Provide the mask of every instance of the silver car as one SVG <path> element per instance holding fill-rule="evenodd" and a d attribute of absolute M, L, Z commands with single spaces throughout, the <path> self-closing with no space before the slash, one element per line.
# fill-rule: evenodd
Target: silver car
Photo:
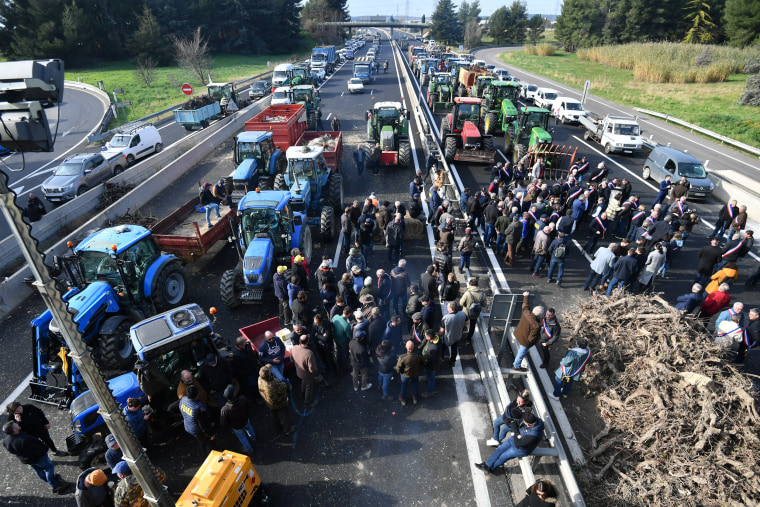
<path fill-rule="evenodd" d="M 642 176 L 645 180 L 651 178 L 658 182 L 663 180 L 669 174 L 674 185 L 684 176 L 688 179 L 690 186 L 687 196 L 690 199 L 702 199 L 711 196 L 715 186 L 709 178 L 706 169 L 700 161 L 691 155 L 672 147 L 658 146 L 652 150 L 645 163 Z"/>
<path fill-rule="evenodd" d="M 124 154 L 119 154 L 110 164 L 101 153 L 85 153 L 74 155 L 65 159 L 62 164 L 57 167 L 52 175 L 43 182 L 42 187 L 43 194 L 50 203 L 62 203 L 73 199 L 118 173 L 128 166 Z"/>

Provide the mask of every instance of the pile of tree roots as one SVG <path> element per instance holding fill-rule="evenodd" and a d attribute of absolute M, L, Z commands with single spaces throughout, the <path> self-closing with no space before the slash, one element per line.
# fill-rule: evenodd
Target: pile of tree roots
<path fill-rule="evenodd" d="M 328 134 L 326 134 L 310 140 L 307 144 L 310 148 L 324 147 L 328 151 L 332 151 L 336 149 L 337 139 Z"/>
<path fill-rule="evenodd" d="M 215 100 L 211 98 L 207 95 L 201 95 L 197 97 L 194 97 L 185 102 L 179 109 L 182 110 L 195 110 L 215 102 Z"/>
<path fill-rule="evenodd" d="M 658 295 L 629 296 L 617 294 L 610 298 L 594 296 L 579 303 L 579 309 L 566 317 L 565 322 L 574 322 L 574 334 L 588 339 L 593 355 L 582 380 L 589 388 L 589 396 L 595 396 L 604 429 L 592 438 L 585 468 L 578 474 L 588 505 L 728 506 L 757 505 L 760 500 L 760 470 L 755 459 L 760 453 L 760 429 L 753 382 L 733 366 L 721 348 L 713 344 L 701 323 L 673 308 Z"/>

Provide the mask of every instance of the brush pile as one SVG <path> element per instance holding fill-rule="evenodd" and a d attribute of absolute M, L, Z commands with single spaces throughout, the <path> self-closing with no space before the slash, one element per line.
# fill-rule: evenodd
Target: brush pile
<path fill-rule="evenodd" d="M 211 98 L 207 95 L 203 95 L 191 98 L 183 104 L 179 109 L 182 110 L 195 110 L 215 102 L 215 100 Z"/>
<path fill-rule="evenodd" d="M 760 455 L 760 427 L 753 384 L 745 375 L 734 368 L 720 347 L 713 344 L 701 323 L 675 309 L 659 296 L 617 296 L 610 298 L 596 296 L 580 302 L 578 311 L 566 316 L 565 321 L 574 323 L 573 333 L 588 339 L 594 357 L 584 373 L 583 381 L 598 400 L 597 408 L 606 427 L 592 439 L 591 448 L 587 450 L 587 466 L 579 475 L 587 504 L 615 506 L 646 505 L 671 506 L 696 505 L 757 505 L 760 500 L 760 471 L 755 458 Z"/>
<path fill-rule="evenodd" d="M 320 136 L 313 139 L 308 142 L 308 146 L 311 148 L 324 147 L 326 151 L 334 151 L 336 146 L 337 140 L 329 134 L 324 135 Z"/>

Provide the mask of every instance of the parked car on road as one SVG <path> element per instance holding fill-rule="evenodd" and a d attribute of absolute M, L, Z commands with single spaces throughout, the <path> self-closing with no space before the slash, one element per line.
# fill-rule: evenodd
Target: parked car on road
<path fill-rule="evenodd" d="M 49 202 L 60 204 L 73 199 L 127 168 L 127 162 L 125 154 L 115 154 L 109 162 L 101 153 L 84 153 L 74 155 L 67 158 L 56 168 L 53 174 L 42 183 L 42 193 Z"/>
<path fill-rule="evenodd" d="M 272 95 L 271 103 L 272 105 L 281 104 L 290 104 L 290 87 L 286 86 L 281 87 L 276 87 Z"/>
<path fill-rule="evenodd" d="M 550 88 L 538 88 L 535 94 L 534 99 L 534 103 L 536 107 L 540 107 L 545 109 L 552 110 L 554 105 L 554 102 L 558 99 L 559 95 L 558 91 Z"/>
<path fill-rule="evenodd" d="M 135 161 L 151 154 L 160 152 L 163 148 L 163 142 L 157 128 L 151 124 L 137 121 L 137 125 L 133 127 L 129 124 L 117 131 L 101 150 L 103 155 L 106 159 L 111 160 L 118 154 L 123 154 L 126 158 L 128 165 L 133 165 Z"/>
<path fill-rule="evenodd" d="M 351 94 L 356 93 L 363 93 L 364 89 L 364 86 L 361 78 L 350 78 L 347 85 L 348 89 Z"/>
<path fill-rule="evenodd" d="M 252 100 L 257 100 L 262 98 L 270 94 L 272 85 L 270 81 L 264 80 L 259 80 L 254 82 L 251 86 L 250 96 Z"/>
<path fill-rule="evenodd" d="M 658 182 L 663 180 L 667 175 L 671 176 L 673 182 L 677 182 L 684 176 L 688 179 L 690 186 L 687 196 L 688 199 L 697 198 L 702 199 L 711 196 L 715 186 L 710 179 L 704 165 L 695 157 L 683 151 L 670 147 L 658 146 L 651 151 L 644 165 L 643 174 L 644 179 L 651 178 Z"/>
<path fill-rule="evenodd" d="M 523 84 L 521 93 L 523 98 L 525 102 L 533 102 L 535 98 L 535 95 L 538 89 L 537 85 L 533 84 Z"/>

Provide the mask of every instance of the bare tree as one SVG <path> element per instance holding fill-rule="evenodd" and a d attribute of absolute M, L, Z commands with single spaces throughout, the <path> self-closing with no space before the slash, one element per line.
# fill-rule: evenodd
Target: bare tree
<path fill-rule="evenodd" d="M 327 0 L 309 0 L 304 6 L 301 12 L 302 26 L 309 34 L 313 38 L 322 44 L 336 44 L 341 42 L 342 38 L 342 28 L 335 26 L 329 26 L 324 24 L 327 22 L 338 22 L 343 20 L 341 12 L 331 7 Z"/>
<path fill-rule="evenodd" d="M 464 40 L 464 44 L 466 48 L 472 48 L 480 45 L 482 37 L 482 28 L 477 19 L 471 19 L 465 26 Z"/>
<path fill-rule="evenodd" d="M 209 72 L 213 61 L 210 57 L 208 47 L 208 41 L 201 36 L 201 29 L 199 26 L 194 32 L 192 40 L 182 37 L 172 36 L 171 40 L 174 47 L 175 57 L 181 67 L 191 70 L 199 78 L 201 83 L 206 83 L 206 76 Z"/>
<path fill-rule="evenodd" d="M 149 56 L 145 57 L 138 57 L 135 62 L 135 73 L 139 79 L 140 79 L 150 88 L 152 83 L 156 77 L 156 61 L 154 61 L 152 57 Z"/>

